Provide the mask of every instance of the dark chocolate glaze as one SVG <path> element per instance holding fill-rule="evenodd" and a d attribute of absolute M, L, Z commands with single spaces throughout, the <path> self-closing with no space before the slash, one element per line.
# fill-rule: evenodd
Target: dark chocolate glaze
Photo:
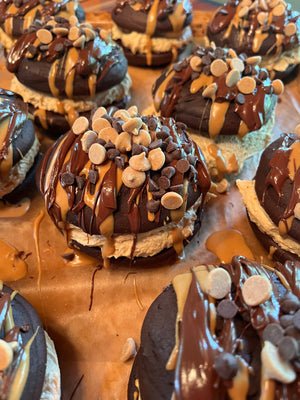
<path fill-rule="evenodd" d="M 1 328 L 1 338 L 8 342 L 16 340 L 19 344 L 12 363 L 9 368 L 2 372 L 1 377 L 0 388 L 1 398 L 7 398 L 12 383 L 26 343 L 37 333 L 32 343 L 30 350 L 30 363 L 28 375 L 24 389 L 20 400 L 39 400 L 41 396 L 45 375 L 47 351 L 44 331 L 40 320 L 34 308 L 20 294 L 16 294 L 12 301 L 10 297 L 12 290 L 5 285 L 0 293 L 0 326 L 3 328 L 7 314 L 8 308 L 11 307 L 15 325 L 12 329 L 4 334 Z"/>
<path fill-rule="evenodd" d="M 250 367 L 249 384 L 246 400 L 256 400 L 260 398 L 262 331 L 270 322 L 278 322 L 282 312 L 280 308 L 280 300 L 288 291 L 275 273 L 255 262 L 240 256 L 234 256 L 230 264 L 220 265 L 229 272 L 232 280 L 232 286 L 228 298 L 233 300 L 240 309 L 233 319 L 225 319 L 217 314 L 215 334 L 211 335 L 209 326 L 210 320 L 208 309 L 208 296 L 202 292 L 194 274 L 185 304 L 182 319 L 179 326 L 179 352 L 175 372 L 165 370 L 162 376 L 162 372 L 173 349 L 172 345 L 175 341 L 175 329 L 177 308 L 176 295 L 171 285 L 158 297 L 151 306 L 146 316 L 142 329 L 141 346 L 135 359 L 128 386 L 128 399 L 133 400 L 138 393 L 143 400 L 170 400 L 174 391 L 176 400 L 189 399 L 207 399 L 228 400 L 227 388 L 232 386 L 231 381 L 225 381 L 218 377 L 214 368 L 214 362 L 216 355 L 226 352 L 239 357 Z M 268 301 L 255 307 L 248 307 L 244 302 L 241 293 L 241 288 L 246 279 L 254 275 L 260 275 L 266 277 L 271 283 L 273 293 Z M 290 286 L 290 291 L 299 298 L 300 293 L 299 284 L 300 263 L 289 262 L 284 265 L 278 265 L 279 271 L 284 277 Z M 283 384 L 275 381 L 275 393 L 274 400 L 278 400 L 298 398 L 300 394 L 298 374 L 296 381 L 289 384 Z"/>
<path fill-rule="evenodd" d="M 10 51 L 7 58 L 7 67 L 9 71 L 15 73 L 19 81 L 30 88 L 39 92 L 51 94 L 50 85 L 50 71 L 54 62 L 59 61 L 55 74 L 55 78 L 54 82 L 58 92 L 54 97 L 65 98 L 69 95 L 66 92 L 66 81 L 65 72 L 66 64 L 71 62 L 72 67 L 71 70 L 75 70 L 75 75 L 72 84 L 72 94 L 70 98 L 78 100 L 85 96 L 89 96 L 94 99 L 94 92 L 102 92 L 120 83 L 124 78 L 127 71 L 127 61 L 121 49 L 115 44 L 111 42 L 106 43 L 99 35 L 99 29 L 95 32 L 96 36 L 94 40 L 87 41 L 83 48 L 77 48 L 78 55 L 77 59 L 72 59 L 70 53 L 75 50 L 67 36 L 63 37 L 57 36 L 53 33 L 53 40 L 45 49 L 40 46 L 35 47 L 36 54 L 33 56 L 29 54 L 28 50 L 37 39 L 37 31 L 41 26 L 33 28 L 27 33 L 20 37 Z M 96 78 L 92 90 L 89 84 L 89 79 L 93 74 Z M 62 19 L 61 25 L 70 29 L 70 25 L 66 19 Z M 58 45 L 63 45 L 63 51 L 57 51 Z"/>
<path fill-rule="evenodd" d="M 291 158 L 291 146 L 299 145 L 299 141 L 294 134 L 285 134 L 269 145 L 263 153 L 255 176 L 255 189 L 261 205 L 277 227 L 281 221 L 284 225 L 289 236 L 300 242 L 300 220 L 294 217 L 294 210 L 296 205 L 300 200 L 300 195 L 299 191 L 300 185 L 300 170 L 299 165 L 296 171 L 293 179 L 290 178 L 288 164 Z M 292 219 L 291 225 L 288 225 L 288 219 Z"/>
<path fill-rule="evenodd" d="M 246 62 L 245 62 L 245 70 L 241 73 L 241 77 L 250 76 L 256 80 L 256 88 L 253 93 L 247 94 L 243 94 L 244 99 L 244 103 L 240 104 L 238 100 L 239 91 L 236 84 L 229 88 L 226 84 L 226 73 L 218 77 L 212 75 L 209 69 L 209 65 L 215 60 L 219 59 L 225 61 L 231 58 L 227 51 L 220 48 L 213 49 L 212 47 L 203 48 L 198 46 L 194 51 L 192 55 L 202 58 L 202 69 L 199 73 L 195 73 L 191 67 L 189 58 L 180 63 L 175 64 L 170 68 L 166 69 L 153 85 L 152 93 L 156 109 L 160 112 L 162 116 L 171 117 L 178 121 L 185 123 L 189 127 L 196 130 L 200 134 L 204 136 L 209 136 L 209 125 L 211 117 L 212 104 L 212 100 L 202 95 L 207 86 L 206 84 L 199 87 L 198 91 L 191 93 L 191 85 L 202 75 L 211 78 L 212 83 L 216 83 L 218 88 L 214 100 L 215 103 L 220 103 L 229 102 L 229 106 L 224 117 L 224 122 L 218 135 L 237 135 L 242 120 L 245 124 L 248 132 L 254 131 L 260 129 L 269 119 L 275 108 L 277 101 L 276 96 L 273 92 L 271 85 L 272 83 L 267 73 L 264 80 L 259 79 L 261 70 L 257 67 L 252 67 L 247 73 Z"/>
<path fill-rule="evenodd" d="M 112 13 L 112 19 L 119 27 L 125 31 L 134 31 L 142 33 L 146 33 L 148 14 L 150 9 L 153 4 L 153 0 L 144 0 L 138 1 L 122 0 L 118 1 Z M 180 2 L 181 1 L 159 0 L 156 18 L 157 18 L 155 27 L 154 36 L 163 36 L 173 31 L 173 27 L 169 18 L 174 12 Z M 185 16 L 183 27 L 189 26 L 193 18 L 192 7 L 189 1 L 184 1 L 185 7 L 183 11 Z M 132 8 L 137 5 L 141 5 L 139 10 Z"/>
<path fill-rule="evenodd" d="M 267 3 L 266 10 L 260 6 L 256 9 L 250 10 L 246 18 L 239 18 L 237 15 L 241 9 L 240 4 L 241 0 L 235 0 L 227 2 L 217 10 L 212 20 L 208 26 L 207 35 L 210 40 L 214 41 L 217 46 L 232 48 L 239 53 L 245 52 L 248 56 L 257 55 L 272 55 L 279 54 L 288 50 L 295 49 L 299 46 L 300 24 L 299 12 L 292 11 L 289 4 L 284 12 L 280 17 L 273 16 L 270 24 L 268 21 L 264 27 L 263 34 L 267 34 L 258 50 L 254 52 L 253 44 L 255 35 L 261 27 L 258 21 L 257 17 L 259 13 L 264 12 L 270 13 L 272 9 Z M 288 23 L 295 23 L 297 26 L 297 31 L 294 35 L 290 36 L 285 35 L 284 30 Z M 233 19 L 237 19 L 237 26 L 233 25 L 230 28 Z M 283 38 L 281 44 L 277 40 L 279 36 Z"/>
<path fill-rule="evenodd" d="M 160 176 L 160 171 L 148 171 L 145 183 L 137 188 L 131 189 L 122 184 L 119 191 L 116 191 L 117 179 L 117 166 L 113 160 L 97 188 L 87 179 L 82 189 L 74 184 L 63 188 L 67 195 L 68 203 L 67 221 L 80 228 L 85 232 L 94 235 L 99 233 L 99 226 L 109 214 L 114 216 L 113 234 L 142 233 L 163 226 L 171 219 L 171 211 L 162 207 L 156 212 L 154 221 L 148 220 L 147 201 L 147 192 L 150 180 L 157 181 Z M 76 176 L 81 175 L 84 167 L 88 161 L 88 155 L 82 150 L 81 139 L 82 135 L 76 136 L 72 131 L 60 138 L 47 152 L 40 172 L 39 186 L 45 200 L 47 210 L 55 224 L 61 227 L 61 223 L 64 219 L 60 206 L 56 200 L 57 186 L 63 173 L 68 171 Z M 210 186 L 210 180 L 203 156 L 197 145 L 187 136 L 184 130 L 175 124 L 174 120 L 162 117 L 161 122 L 164 127 L 171 132 L 167 135 L 181 151 L 181 158 L 187 158 L 187 153 L 182 149 L 185 148 L 189 152 L 193 151 L 196 157 L 194 171 L 189 184 L 187 197 L 184 201 L 188 210 L 202 194 L 202 203 L 199 209 L 202 209 L 205 196 Z M 184 174 L 177 171 L 172 178 L 170 187 L 182 184 L 184 178 L 188 176 L 188 172 Z M 85 195 L 92 195 L 94 207 L 90 208 L 84 201 Z M 45 189 L 45 174 L 51 174 L 48 190 Z M 176 165 L 177 160 L 166 161 L 164 167 Z M 72 151 L 68 161 L 64 161 L 68 151 Z M 96 205 L 99 201 L 100 206 L 96 213 Z M 52 159 L 54 163 L 51 170 L 49 169 Z M 91 163 L 90 170 L 96 167 Z M 140 197 L 137 205 L 136 201 L 138 195 Z M 129 151 L 128 157 L 132 156 Z"/>
<path fill-rule="evenodd" d="M 17 7 L 13 13 L 8 12 L 13 3 L 17 3 L 12 0 L 6 0 L 0 2 L 0 26 L 5 32 L 7 34 L 13 38 L 16 39 L 25 33 L 25 25 L 28 18 L 33 19 L 33 21 L 38 20 L 43 21 L 51 16 L 60 15 L 61 12 L 66 12 L 67 8 L 66 5 L 71 2 L 68 0 L 62 0 L 61 2 L 44 0 L 32 0 L 20 2 L 20 7 Z M 85 15 L 83 8 L 74 1 L 74 13 L 80 22 L 84 21 Z M 5 28 L 5 20 L 12 18 L 12 31 L 8 32 Z M 42 6 L 40 10 L 40 5 Z"/>

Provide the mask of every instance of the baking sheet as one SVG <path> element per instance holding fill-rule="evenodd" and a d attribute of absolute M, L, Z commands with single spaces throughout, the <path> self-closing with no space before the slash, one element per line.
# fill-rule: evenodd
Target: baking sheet
<path fill-rule="evenodd" d="M 87 266 L 67 266 L 61 255 L 68 251 L 64 240 L 47 215 L 42 216 L 44 208 L 43 202 L 38 193 L 34 195 L 29 212 L 24 217 L 0 220 L 0 238 L 29 254 L 27 260 L 29 267 L 28 275 L 19 281 L 10 283 L 10 287 L 17 289 L 32 303 L 39 313 L 45 327 L 55 343 L 62 373 L 62 399 L 86 399 L 119 400 L 126 399 L 126 387 L 132 361 L 124 363 L 120 361 L 120 355 L 123 345 L 128 337 L 133 337 L 139 345 L 140 329 L 147 309 L 154 299 L 175 275 L 201 263 L 217 263 L 217 257 L 205 248 L 205 241 L 211 233 L 221 229 L 236 229 L 240 231 L 257 260 L 270 263 L 269 257 L 254 236 L 248 223 L 241 198 L 234 184 L 231 183 L 229 192 L 219 196 L 208 203 L 200 232 L 185 249 L 186 258 L 175 264 L 142 270 L 119 268 L 96 270 L 96 264 Z M 286 85 L 284 94 L 280 96 L 278 105 L 274 130 L 274 139 L 282 132 L 291 132 L 300 121 L 300 74 L 295 79 Z M 144 69 L 129 67 L 129 73 L 133 80 L 131 104 L 138 103 L 140 111 L 151 104 L 151 87 L 154 80 L 160 75 L 160 70 Z M 38 249 L 41 259 L 40 286 L 38 282 L 38 259 L 33 232 L 38 217 L 42 217 L 38 232 L 39 244 Z M 240 178 L 252 178 L 258 161 L 258 157 L 246 163 Z M 0 74 L 0 86 L 8 88 L 11 76 L 5 69 L 2 59 Z M 95 272 L 93 306 L 89 311 L 91 301 L 92 277 Z M 42 140 L 42 148 L 49 146 L 49 140 Z M 142 310 L 138 304 L 136 291 L 143 306 Z"/>

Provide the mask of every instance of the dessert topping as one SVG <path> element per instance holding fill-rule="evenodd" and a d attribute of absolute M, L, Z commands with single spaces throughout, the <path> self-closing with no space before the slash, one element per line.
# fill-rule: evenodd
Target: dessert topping
<path fill-rule="evenodd" d="M 52 33 L 49 30 L 45 29 L 39 29 L 37 32 L 37 36 L 41 43 L 44 44 L 49 44 L 53 39 Z"/>
<path fill-rule="evenodd" d="M 209 272 L 206 282 L 206 290 L 208 294 L 212 297 L 216 299 L 221 299 L 227 296 L 227 295 L 230 291 L 231 287 L 231 278 L 228 272 L 225 270 L 221 268 L 216 268 Z"/>
<path fill-rule="evenodd" d="M 131 167 L 137 171 L 148 171 L 151 167 L 151 165 L 149 161 L 146 157 L 146 156 L 145 152 L 143 152 L 139 154 L 131 157 L 129 161 L 129 163 L 130 167 Z"/>
<path fill-rule="evenodd" d="M 173 192 L 171 191 L 164 194 L 161 198 L 161 202 L 162 206 L 169 210 L 175 210 L 179 208 L 180 208 L 183 203 L 183 199 L 182 196 L 175 192 Z"/>
<path fill-rule="evenodd" d="M 93 143 L 90 147 L 88 151 L 89 158 L 92 163 L 96 165 L 102 164 L 105 161 L 106 157 L 106 150 L 101 144 L 97 143 Z"/>
<path fill-rule="evenodd" d="M 274 91 L 275 94 L 278 95 L 282 94 L 284 90 L 284 86 L 281 80 L 277 79 L 272 82 L 272 87 Z"/>
<path fill-rule="evenodd" d="M 101 130 L 108 127 L 109 128 L 111 128 L 111 124 L 110 123 L 107 119 L 99 117 L 100 118 L 93 118 L 92 123 L 92 129 L 98 133 L 100 133 Z"/>
<path fill-rule="evenodd" d="M 215 77 L 219 77 L 226 73 L 228 70 L 228 68 L 227 63 L 220 59 L 215 59 L 211 64 L 210 69 L 211 67 L 211 72 Z"/>
<path fill-rule="evenodd" d="M 222 352 L 222 353 L 215 357 L 214 366 L 215 369 L 220 378 L 226 380 L 230 380 L 234 378 L 237 374 L 239 368 L 237 358 L 233 355 L 230 353 Z"/>
<path fill-rule="evenodd" d="M 296 378 L 296 374 L 292 366 L 281 358 L 279 354 L 278 348 L 268 341 L 265 341 L 264 346 L 261 353 L 262 365 L 266 373 L 269 378 L 277 380 L 284 383 L 289 383 L 293 382 Z"/>
<path fill-rule="evenodd" d="M 237 82 L 237 86 L 240 92 L 244 94 L 249 94 L 253 93 L 256 87 L 256 83 L 254 79 L 251 77 L 244 77 L 239 81 Z"/>
<path fill-rule="evenodd" d="M 75 135 L 79 135 L 83 133 L 88 130 L 89 124 L 89 122 L 87 118 L 85 117 L 78 117 L 74 122 L 72 126 L 72 130 Z"/>
<path fill-rule="evenodd" d="M 123 171 L 122 178 L 122 180 L 125 186 L 129 187 L 130 188 L 136 188 L 142 186 L 146 179 L 146 175 L 145 172 L 139 171 L 136 170 L 129 166 Z"/>
<path fill-rule="evenodd" d="M 253 307 L 265 302 L 269 299 L 272 293 L 272 288 L 269 280 L 262 276 L 258 275 L 254 275 L 247 279 L 244 284 L 242 288 L 242 295 L 244 300 L 247 305 Z"/>

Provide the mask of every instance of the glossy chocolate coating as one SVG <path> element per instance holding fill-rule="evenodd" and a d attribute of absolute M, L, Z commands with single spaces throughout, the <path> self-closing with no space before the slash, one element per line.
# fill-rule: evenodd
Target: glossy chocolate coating
<path fill-rule="evenodd" d="M 276 96 L 271 88 L 272 83 L 266 71 L 254 66 L 249 67 L 245 59 L 241 58 L 242 63 L 244 63 L 244 70 L 241 74 L 240 80 L 245 77 L 252 77 L 256 82 L 256 87 L 253 93 L 245 94 L 240 93 L 236 84 L 231 87 L 227 86 L 226 81 L 227 73 L 215 77 L 210 70 L 212 63 L 217 60 L 228 62 L 234 58 L 225 49 L 208 47 L 198 47 L 193 51 L 193 56 L 198 57 L 202 60 L 199 72 L 195 72 L 191 66 L 191 57 L 180 62 L 165 70 L 155 83 L 153 87 L 153 95 L 155 108 L 165 117 L 172 117 L 178 121 L 186 123 L 188 127 L 194 129 L 202 136 L 213 136 L 210 131 L 212 126 L 222 123 L 216 135 L 238 135 L 241 123 L 245 124 L 245 133 L 260 129 L 269 119 L 277 103 Z M 217 84 L 217 90 L 213 98 L 204 97 L 203 93 L 207 86 L 213 84 Z M 229 104 L 225 111 L 212 112 L 213 107 L 223 104 Z M 261 71 L 264 71 L 264 79 L 259 79 Z M 238 100 L 241 95 L 243 96 L 243 103 Z M 197 90 L 192 91 L 193 84 Z"/>
<path fill-rule="evenodd" d="M 273 16 L 267 21 L 265 25 L 261 26 L 257 18 L 260 13 L 265 13 L 269 14 L 272 10 L 271 6 L 266 2 L 266 9 L 260 5 L 247 13 L 246 18 L 237 16 L 241 10 L 241 0 L 232 0 L 227 2 L 217 10 L 212 20 L 208 26 L 207 35 L 210 40 L 214 41 L 217 46 L 233 48 L 239 54 L 245 52 L 248 56 L 255 55 L 272 55 L 279 54 L 288 50 L 295 49 L 299 46 L 300 24 L 299 12 L 292 11 L 290 5 L 287 6 L 285 12 L 279 16 Z M 297 32 L 291 36 L 285 35 L 285 28 L 288 23 L 295 23 L 297 26 Z M 259 48 L 255 48 L 257 41 L 261 42 Z"/>
<path fill-rule="evenodd" d="M 208 297 L 200 288 L 193 273 L 192 281 L 186 300 L 179 329 L 179 351 L 175 371 L 167 371 L 165 367 L 175 342 L 175 329 L 177 310 L 176 295 L 171 285 L 152 304 L 145 318 L 142 330 L 140 347 L 134 363 L 128 386 L 128 399 L 133 400 L 138 392 L 143 400 L 170 400 L 175 390 L 177 400 L 206 398 L 211 399 L 226 400 L 230 398 L 226 390 L 232 386 L 231 381 L 225 381 L 215 376 L 214 361 L 217 354 L 230 353 L 245 360 L 252 369 L 249 379 L 249 384 L 246 399 L 251 400 L 256 400 L 260 398 L 262 331 L 269 322 L 278 322 L 280 314 L 280 299 L 286 294 L 286 290 L 276 274 L 257 263 L 236 255 L 230 264 L 220 265 L 229 272 L 232 280 L 232 288 L 229 297 L 233 299 L 239 308 L 238 314 L 232 319 L 227 319 L 217 316 L 215 334 L 211 336 L 209 325 Z M 246 307 L 241 292 L 241 288 L 246 279 L 255 274 L 264 276 L 271 281 L 273 293 L 270 299 L 257 307 Z M 292 293 L 299 298 L 300 292 L 297 282 L 299 278 L 300 264 L 290 262 L 278 267 L 290 286 Z M 275 381 L 274 400 L 289 399 L 299 395 L 298 378 L 292 384 L 283 384 Z M 201 307 L 203 312 L 197 312 Z"/>
<path fill-rule="evenodd" d="M 1 299 L 0 305 L 1 317 L 0 321 L 1 327 L 6 317 L 5 308 L 11 304 L 15 326 L 11 331 L 6 334 L 5 341 L 17 340 L 20 344 L 13 362 L 15 366 L 18 365 L 17 355 L 34 335 L 36 333 L 35 337 L 30 348 L 30 365 L 26 382 L 21 398 L 21 400 L 39 400 L 41 396 L 45 375 L 47 351 L 44 331 L 40 320 L 35 310 L 28 301 L 17 293 L 11 302 L 10 297 L 13 291 L 5 285 L 0 293 Z M 8 393 L 11 384 L 10 373 L 13 371 L 4 371 L 0 386 L 2 394 Z M 25 330 L 21 327 L 27 327 Z M 0 338 L 3 338 L 2 333 Z"/>
<path fill-rule="evenodd" d="M 112 13 L 112 19 L 119 27 L 125 31 L 135 31 L 141 33 L 146 33 L 148 14 L 150 9 L 154 2 L 153 0 L 142 0 L 133 2 L 129 0 L 118 1 Z M 158 3 L 156 26 L 155 27 L 154 36 L 164 36 L 168 33 L 173 31 L 173 29 L 170 17 L 178 5 L 178 1 L 160 0 Z M 193 18 L 191 5 L 189 1 L 185 1 L 185 8 L 183 12 L 185 16 L 183 27 L 189 26 Z"/>

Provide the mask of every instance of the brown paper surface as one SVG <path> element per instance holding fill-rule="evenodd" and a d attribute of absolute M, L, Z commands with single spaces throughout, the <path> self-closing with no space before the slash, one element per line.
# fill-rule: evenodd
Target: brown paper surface
<path fill-rule="evenodd" d="M 266 252 L 254 236 L 249 226 L 241 198 L 234 184 L 231 183 L 229 193 L 212 200 L 207 204 L 200 232 L 185 249 L 185 259 L 173 265 L 166 265 L 160 268 L 136 269 L 115 268 L 98 270 L 95 276 L 93 306 L 89 312 L 92 276 L 96 266 L 73 267 L 67 266 L 61 255 L 67 252 L 65 240 L 46 214 L 41 222 L 39 232 L 39 250 L 41 258 L 41 282 L 39 288 L 37 255 L 33 233 L 35 221 L 45 207 L 37 191 L 34 197 L 29 212 L 23 217 L 0 220 L 0 239 L 5 240 L 20 250 L 30 253 L 27 259 L 29 267 L 28 275 L 19 281 L 9 283 L 11 287 L 17 289 L 32 303 L 39 313 L 45 328 L 55 342 L 60 364 L 62 377 L 62 399 L 70 399 L 73 391 L 80 379 L 82 379 L 72 399 L 76 400 L 83 399 L 121 400 L 126 399 L 126 388 L 132 361 L 124 363 L 119 360 L 123 345 L 128 337 L 132 337 L 139 344 L 140 330 L 145 314 L 150 304 L 175 275 L 201 263 L 218 263 L 217 257 L 205 249 L 205 241 L 210 234 L 221 229 L 235 228 L 241 232 L 257 260 L 270 263 Z M 300 74 L 294 80 L 287 84 L 278 104 L 274 132 L 274 138 L 282 132 L 291 132 L 300 121 Z M 129 72 L 133 80 L 131 105 L 137 103 L 140 111 L 151 104 L 151 87 L 161 70 L 142 69 L 130 67 Z M 240 178 L 252 178 L 258 161 L 258 157 L 246 163 Z M 3 64 L 0 71 L 0 86 L 8 88 L 10 76 L 5 70 Z M 134 290 L 134 278 L 139 297 L 143 305 L 143 311 L 139 308 Z M 49 146 L 49 140 L 43 140 L 42 148 Z"/>

